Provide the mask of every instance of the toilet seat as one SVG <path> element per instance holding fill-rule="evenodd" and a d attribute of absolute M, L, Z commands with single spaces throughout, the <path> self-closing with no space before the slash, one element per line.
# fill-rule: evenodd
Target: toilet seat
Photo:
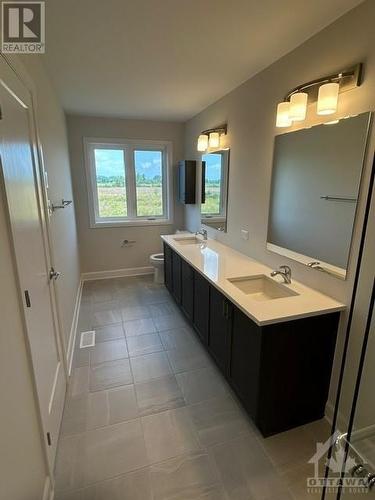
<path fill-rule="evenodd" d="M 150 256 L 150 259 L 154 261 L 161 262 L 165 261 L 164 260 L 164 254 L 162 253 L 157 253 L 159 254 L 154 254 Z"/>

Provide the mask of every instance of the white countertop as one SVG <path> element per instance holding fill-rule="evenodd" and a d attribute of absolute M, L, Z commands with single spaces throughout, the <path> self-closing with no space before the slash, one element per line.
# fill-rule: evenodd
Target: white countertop
<path fill-rule="evenodd" d="M 214 240 L 202 241 L 202 244 L 182 245 L 174 238 L 192 237 L 192 234 L 161 235 L 164 241 L 199 272 L 212 284 L 248 316 L 260 326 L 296 319 L 340 311 L 346 309 L 345 305 L 333 299 L 294 280 L 292 274 L 292 283 L 284 286 L 299 294 L 297 295 L 263 301 L 256 301 L 241 291 L 227 279 L 246 276 L 263 275 L 269 276 L 272 269 L 238 252 L 233 249 Z M 275 276 L 274 280 L 283 284 L 282 276 Z"/>

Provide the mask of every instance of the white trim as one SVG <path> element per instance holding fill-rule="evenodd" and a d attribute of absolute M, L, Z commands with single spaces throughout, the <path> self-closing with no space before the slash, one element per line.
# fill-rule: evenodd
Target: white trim
<path fill-rule="evenodd" d="M 83 285 L 83 281 L 81 279 L 77 290 L 75 304 L 72 321 L 69 337 L 68 343 L 67 354 L 66 352 L 68 371 L 68 375 L 70 376 L 72 368 L 74 349 L 77 332 L 77 328 L 81 301 Z"/>
<path fill-rule="evenodd" d="M 151 266 L 147 266 L 143 267 L 131 268 L 127 268 L 112 270 L 102 271 L 82 273 L 81 278 L 82 282 L 87 281 L 102 279 L 107 279 L 121 277 L 134 276 L 138 276 L 151 274 L 154 272 L 154 268 Z"/>
<path fill-rule="evenodd" d="M 140 140 L 120 138 L 103 138 L 83 137 L 84 159 L 86 174 L 90 228 L 133 226 L 164 225 L 172 225 L 174 220 L 173 185 L 173 143 L 170 141 L 150 140 L 140 139 Z M 128 202 L 128 213 L 127 217 L 117 218 L 100 218 L 98 214 L 99 210 L 98 205 L 96 178 L 93 174 L 94 165 L 93 154 L 93 150 L 95 146 L 99 146 L 103 148 L 111 148 L 111 146 L 125 151 L 125 165 L 130 165 L 130 168 L 125 168 L 126 190 Z M 152 151 L 161 151 L 163 156 L 162 181 L 163 203 L 163 216 L 141 216 L 137 217 L 135 213 L 136 207 L 136 189 L 134 175 L 134 167 L 133 153 L 137 147 Z"/>
<path fill-rule="evenodd" d="M 53 500 L 54 496 L 54 492 L 51 481 L 49 476 L 47 476 L 45 480 L 45 482 L 43 492 L 42 500 Z"/>

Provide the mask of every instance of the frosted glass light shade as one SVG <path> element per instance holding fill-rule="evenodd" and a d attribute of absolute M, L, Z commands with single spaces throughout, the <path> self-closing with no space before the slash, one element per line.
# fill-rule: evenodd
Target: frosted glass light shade
<path fill-rule="evenodd" d="M 207 150 L 208 146 L 208 136 L 204 134 L 201 134 L 198 138 L 197 146 L 197 150 L 201 152 L 203 152 Z"/>
<path fill-rule="evenodd" d="M 211 148 L 215 148 L 219 147 L 220 143 L 220 136 L 218 132 L 211 132 L 209 135 L 209 145 Z"/>
<path fill-rule="evenodd" d="M 317 115 L 327 115 L 335 113 L 337 111 L 339 88 L 339 83 L 328 83 L 320 86 L 318 95 L 317 110 Z"/>
<path fill-rule="evenodd" d="M 229 144 L 228 135 L 226 134 L 221 134 L 220 137 L 220 148 L 223 149 L 229 149 Z"/>
<path fill-rule="evenodd" d="M 292 121 L 289 116 L 290 103 L 288 102 L 282 102 L 278 104 L 277 108 L 276 127 L 288 127 L 292 125 Z"/>
<path fill-rule="evenodd" d="M 303 92 L 299 92 L 291 95 L 290 101 L 289 118 L 293 121 L 302 121 L 306 119 L 307 106 L 308 94 Z"/>

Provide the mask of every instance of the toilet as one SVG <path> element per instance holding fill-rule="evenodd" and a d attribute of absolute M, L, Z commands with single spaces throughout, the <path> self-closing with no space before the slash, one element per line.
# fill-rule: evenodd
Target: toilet
<path fill-rule="evenodd" d="M 158 253 L 150 256 L 150 263 L 154 268 L 154 282 L 160 284 L 164 284 L 164 254 L 162 253 Z"/>

